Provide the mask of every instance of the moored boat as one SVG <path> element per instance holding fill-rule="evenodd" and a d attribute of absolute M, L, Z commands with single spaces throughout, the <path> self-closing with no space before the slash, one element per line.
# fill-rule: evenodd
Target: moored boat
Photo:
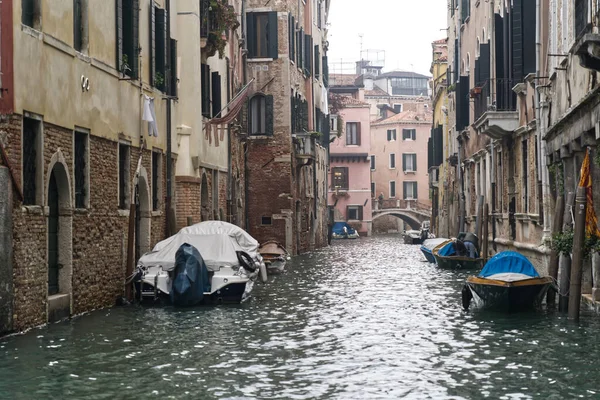
<path fill-rule="evenodd" d="M 505 251 L 497 254 L 489 260 L 478 276 L 469 276 L 462 291 L 463 308 L 468 309 L 471 301 L 474 297 L 484 308 L 512 312 L 532 309 L 541 302 L 548 289 L 552 286 L 552 278 L 540 276 L 530 261 L 522 254 L 512 251 Z"/>
<path fill-rule="evenodd" d="M 436 262 L 432 252 L 434 248 L 438 246 L 440 244 L 449 240 L 450 239 L 444 238 L 435 238 L 433 239 L 429 239 L 425 240 L 420 248 L 421 251 L 427 260 L 427 261 L 431 263 L 435 263 Z"/>
<path fill-rule="evenodd" d="M 258 251 L 262 256 L 267 269 L 269 273 L 275 273 L 283 271 L 289 258 L 289 254 L 285 248 L 280 243 L 271 240 L 264 243 L 259 247 Z"/>
<path fill-rule="evenodd" d="M 165 299 L 175 304 L 190 305 L 204 303 L 240 303 L 249 295 L 253 282 L 260 273 L 266 275 L 266 267 L 258 251 L 258 242 L 246 232 L 235 225 L 220 221 L 207 221 L 184 228 L 174 235 L 158 243 L 151 252 L 144 254 L 138 262 L 134 281 L 139 300 L 149 300 Z M 198 279 L 203 282 L 201 291 L 195 290 L 199 287 L 196 283 Z M 190 290 L 195 293 L 190 296 Z M 186 293 L 181 294 L 185 288 Z"/>
<path fill-rule="evenodd" d="M 332 239 L 355 239 L 359 237 L 359 233 L 346 222 L 335 222 L 332 228 Z"/>
<path fill-rule="evenodd" d="M 460 254 L 457 250 L 457 242 L 453 240 L 448 239 L 435 247 L 432 251 L 433 256 L 437 265 L 441 268 L 446 269 L 478 269 L 482 267 L 483 263 L 483 259 L 477 256 L 474 258 Z"/>

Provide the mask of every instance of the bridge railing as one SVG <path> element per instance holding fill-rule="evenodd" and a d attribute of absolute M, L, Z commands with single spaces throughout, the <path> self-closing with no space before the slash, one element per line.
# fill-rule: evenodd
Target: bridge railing
<path fill-rule="evenodd" d="M 381 211 L 389 209 L 402 209 L 420 211 L 431 212 L 431 205 L 415 200 L 393 199 L 385 199 L 381 200 L 374 198 L 376 199 L 372 199 L 372 207 L 373 211 Z"/>

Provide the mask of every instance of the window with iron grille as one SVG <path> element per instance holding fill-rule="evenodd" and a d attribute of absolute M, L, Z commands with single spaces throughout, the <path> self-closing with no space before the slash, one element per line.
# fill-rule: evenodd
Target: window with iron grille
<path fill-rule="evenodd" d="M 162 153 L 153 150 L 152 155 L 152 191 L 153 211 L 158 211 L 160 207 L 160 201 L 162 190 L 161 191 L 162 162 Z"/>
<path fill-rule="evenodd" d="M 375 182 L 371 182 L 371 196 L 374 197 L 375 197 L 376 190 L 376 186 Z"/>
<path fill-rule="evenodd" d="M 119 206 L 120 209 L 127 209 L 129 205 L 129 196 L 130 188 L 129 190 L 130 152 L 130 146 L 126 144 L 120 143 L 119 146 Z"/>
<path fill-rule="evenodd" d="M 42 153 L 41 142 L 41 121 L 24 117 L 23 120 L 22 157 L 22 164 L 24 205 L 32 205 L 41 203 L 41 194 L 38 189 L 40 184 L 40 174 L 42 173 L 41 162 Z"/>
<path fill-rule="evenodd" d="M 348 167 L 333 167 L 332 170 L 333 180 L 332 178 L 333 184 L 333 189 L 342 189 L 347 190 L 349 186 L 348 177 Z"/>
<path fill-rule="evenodd" d="M 88 196 L 88 150 L 88 133 L 76 131 L 74 135 L 74 164 L 75 186 L 75 207 L 81 209 L 86 208 Z"/>

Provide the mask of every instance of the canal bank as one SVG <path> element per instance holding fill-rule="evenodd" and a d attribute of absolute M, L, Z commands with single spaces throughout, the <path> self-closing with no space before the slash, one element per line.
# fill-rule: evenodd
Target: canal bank
<path fill-rule="evenodd" d="M 98 311 L 72 320 L 0 340 L 0 398 L 138 398 L 152 395 L 207 399 L 296 398 L 300 399 L 413 398 L 561 398 L 597 398 L 595 361 L 600 355 L 597 345 L 600 321 L 584 310 L 580 324 L 569 323 L 564 315 L 548 311 L 515 315 L 507 315 L 474 311 L 466 313 L 461 309 L 460 290 L 468 273 L 445 271 L 423 262 L 417 246 L 404 245 L 396 234 L 349 241 L 334 241 L 332 247 L 291 259 L 285 273 L 275 277 L 267 285 L 256 284 L 250 301 L 238 306 L 202 307 L 187 309 L 129 307 Z"/>

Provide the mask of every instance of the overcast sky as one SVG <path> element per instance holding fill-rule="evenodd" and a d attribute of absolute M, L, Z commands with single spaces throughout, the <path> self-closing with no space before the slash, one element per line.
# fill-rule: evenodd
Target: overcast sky
<path fill-rule="evenodd" d="M 339 73 L 340 62 L 356 62 L 359 58 L 361 46 L 360 33 L 362 36 L 363 50 L 372 49 L 385 50 L 385 71 L 401 69 L 421 73 L 429 76 L 432 54 L 431 42 L 446 37 L 446 29 L 447 0 L 332 0 L 329 18 L 329 73 Z M 345 64 L 347 69 L 351 64 Z"/>

